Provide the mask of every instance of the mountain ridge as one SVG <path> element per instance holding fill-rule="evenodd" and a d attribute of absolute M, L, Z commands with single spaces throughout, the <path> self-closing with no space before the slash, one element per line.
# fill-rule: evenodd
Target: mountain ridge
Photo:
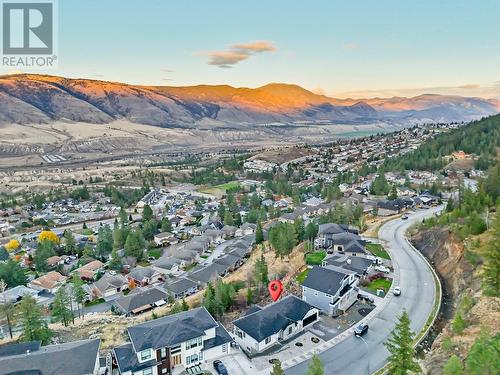
<path fill-rule="evenodd" d="M 296 84 L 270 83 L 256 88 L 236 87 L 225 85 L 168 86 L 138 85 L 98 80 L 32 74 L 0 75 L 0 123 L 42 124 L 60 120 L 99 124 L 109 123 L 118 119 L 125 119 L 135 123 L 165 127 L 196 128 L 199 124 L 209 122 L 220 126 L 246 124 L 269 124 L 326 123 L 361 124 L 386 121 L 397 123 L 467 121 L 500 112 L 499 100 L 430 94 L 425 94 L 410 98 L 401 97 L 356 99 L 338 99 L 316 94 Z"/>

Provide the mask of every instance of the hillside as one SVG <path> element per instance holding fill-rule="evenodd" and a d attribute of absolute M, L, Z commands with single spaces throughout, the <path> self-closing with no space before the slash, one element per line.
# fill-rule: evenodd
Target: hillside
<path fill-rule="evenodd" d="M 116 120 L 127 120 L 134 123 L 167 127 L 192 128 L 219 126 L 229 127 L 242 124 L 261 124 L 278 123 L 282 124 L 319 123 L 363 124 L 376 122 L 403 123 L 425 121 L 466 121 L 497 113 L 500 107 L 498 101 L 475 98 L 464 98 L 452 96 L 424 95 L 413 98 L 402 98 L 354 100 L 349 99 L 341 100 L 315 94 L 297 85 L 274 83 L 253 89 L 249 88 L 237 88 L 225 85 L 212 86 L 204 85 L 185 87 L 128 85 L 121 83 L 84 79 L 71 79 L 53 76 L 20 74 L 0 76 L 0 123 L 35 124 L 50 123 L 59 120 L 99 124 L 106 124 Z"/>

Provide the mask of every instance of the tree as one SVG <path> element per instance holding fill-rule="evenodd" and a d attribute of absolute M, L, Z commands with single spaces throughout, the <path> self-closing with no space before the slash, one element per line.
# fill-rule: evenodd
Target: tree
<path fill-rule="evenodd" d="M 226 211 L 225 213 L 223 223 L 224 221 L 224 225 L 233 226 L 234 224 L 234 220 L 232 215 L 230 211 Z"/>
<path fill-rule="evenodd" d="M 135 231 L 131 231 L 128 235 L 124 245 L 125 255 L 129 256 L 133 256 L 140 261 L 144 255 L 145 241 L 140 230 L 136 229 Z"/>
<path fill-rule="evenodd" d="M 269 281 L 268 278 L 268 267 L 264 257 L 264 255 L 262 251 L 260 258 L 256 261 L 254 268 L 254 278 L 258 287 L 259 291 L 266 287 Z"/>
<path fill-rule="evenodd" d="M 12 259 L 8 259 L 6 263 L 0 263 L 0 279 L 4 281 L 8 287 L 12 288 L 19 285 L 25 285 L 27 282 L 27 278 L 24 269 L 20 267 L 18 263 Z"/>
<path fill-rule="evenodd" d="M 389 185 L 385 177 L 385 174 L 382 172 L 374 179 L 371 185 L 370 189 L 370 193 L 374 195 L 385 195 L 389 193 L 390 189 Z"/>
<path fill-rule="evenodd" d="M 414 334 L 410 328 L 410 318 L 405 310 L 400 317 L 388 341 L 384 344 L 390 353 L 389 359 L 389 373 L 396 375 L 407 375 L 409 372 L 420 373 L 421 371 L 420 367 L 414 358 L 415 354 L 413 343 Z"/>
<path fill-rule="evenodd" d="M 189 306 L 183 297 L 181 305 L 182 309 L 182 311 L 187 311 L 189 310 Z"/>
<path fill-rule="evenodd" d="M 172 230 L 172 225 L 170 221 L 166 218 L 163 218 L 161 221 L 161 231 L 164 232 L 171 232 Z"/>
<path fill-rule="evenodd" d="M 52 314 L 55 319 L 63 323 L 66 328 L 70 322 L 73 318 L 73 313 L 70 308 L 71 304 L 71 299 L 66 290 L 66 287 L 61 287 L 57 290 L 52 306 Z"/>
<path fill-rule="evenodd" d="M 120 223 L 123 225 L 127 224 L 127 214 L 124 208 L 122 206 L 119 212 L 119 215 Z"/>
<path fill-rule="evenodd" d="M 52 335 L 52 333 L 48 327 L 46 322 L 43 317 L 41 308 L 37 304 L 35 299 L 30 296 L 25 296 L 19 305 L 19 321 L 22 328 L 22 333 L 20 339 L 22 341 L 41 341 L 43 345 L 48 343 Z"/>
<path fill-rule="evenodd" d="M 499 354 L 500 342 L 500 335 L 498 332 L 495 336 L 491 337 L 485 332 L 481 332 L 480 337 L 475 342 L 471 348 L 468 356 L 466 360 L 465 374 L 472 375 L 493 375 L 499 373 L 500 365 L 500 358 Z"/>
<path fill-rule="evenodd" d="M 38 237 L 38 242 L 41 243 L 45 241 L 49 241 L 53 243 L 53 245 L 56 245 L 60 243 L 60 240 L 58 236 L 52 231 L 48 230 L 45 230 L 41 232 Z"/>
<path fill-rule="evenodd" d="M 294 225 L 289 223 L 280 223 L 269 230 L 269 241 L 275 252 L 276 256 L 282 258 L 289 255 L 294 247 L 297 243 L 297 237 Z"/>
<path fill-rule="evenodd" d="M 253 304 L 254 300 L 253 288 L 249 287 L 248 286 L 246 296 L 246 300 L 247 306 Z"/>
<path fill-rule="evenodd" d="M 80 277 L 75 273 L 72 278 L 72 282 L 73 286 L 72 292 L 77 305 L 79 316 L 83 318 L 84 314 L 83 313 L 83 304 L 85 300 L 86 296 L 86 292 L 83 288 L 84 283 Z"/>
<path fill-rule="evenodd" d="M 65 253 L 74 255 L 76 253 L 77 249 L 76 242 L 75 238 L 73 234 L 70 230 L 65 230 L 63 235 L 65 242 Z"/>
<path fill-rule="evenodd" d="M 18 240 L 16 239 L 12 239 L 5 245 L 5 249 L 9 252 L 12 252 L 18 250 L 20 246 L 20 244 Z"/>
<path fill-rule="evenodd" d="M 466 327 L 466 322 L 463 316 L 463 315 L 462 311 L 458 310 L 452 323 L 452 329 L 455 334 L 460 334 L 463 332 Z"/>
<path fill-rule="evenodd" d="M 276 359 L 273 363 L 273 366 L 270 375 L 285 375 L 285 373 L 283 369 L 280 361 Z"/>
<path fill-rule="evenodd" d="M 142 220 L 144 221 L 148 221 L 152 219 L 154 214 L 152 208 L 148 205 L 146 204 L 143 209 L 142 216 Z"/>
<path fill-rule="evenodd" d="M 123 267 L 120 257 L 119 258 L 117 250 L 118 249 L 114 248 L 113 249 L 110 256 L 109 266 L 110 269 L 117 271 L 121 271 Z"/>
<path fill-rule="evenodd" d="M 393 184 L 389 193 L 388 198 L 389 200 L 393 200 L 397 199 L 398 195 L 397 194 L 397 190 L 395 184 Z"/>
<path fill-rule="evenodd" d="M 0 262 L 3 261 L 8 260 L 9 258 L 9 254 L 5 248 L 6 247 L 0 246 Z"/>
<path fill-rule="evenodd" d="M 307 370 L 306 375 L 324 375 L 324 368 L 322 363 L 319 357 L 315 354 L 314 354 L 309 365 Z"/>
<path fill-rule="evenodd" d="M 491 237 L 486 244 L 482 253 L 484 262 L 482 276 L 483 291 L 486 295 L 493 296 L 500 296 L 500 213 L 497 212 L 496 216 L 491 228 Z"/>
<path fill-rule="evenodd" d="M 103 259 L 107 257 L 111 253 L 113 246 L 113 234 L 109 225 L 104 225 L 99 228 L 98 235 L 98 240 L 96 248 L 96 254 L 99 258 Z"/>
<path fill-rule="evenodd" d="M 142 231 L 145 239 L 149 241 L 153 239 L 154 235 L 157 233 L 158 223 L 156 220 L 151 220 L 144 222 Z"/>
<path fill-rule="evenodd" d="M 6 291 L 7 285 L 4 280 L 0 280 L 0 310 L 7 323 L 8 331 L 9 329 L 9 334 L 11 339 L 13 338 L 12 329 L 13 320 L 14 316 L 14 304 L 7 297 Z"/>
<path fill-rule="evenodd" d="M 443 374 L 446 375 L 460 375 L 463 373 L 462 364 L 460 360 L 456 355 L 452 355 L 448 360 L 444 366 L 443 369 Z"/>
<path fill-rule="evenodd" d="M 264 240 L 263 230 L 262 227 L 260 219 L 257 223 L 256 227 L 255 236 L 255 243 L 258 244 L 262 243 Z"/>
<path fill-rule="evenodd" d="M 310 240 L 314 239 L 317 235 L 318 231 L 318 224 L 317 226 L 313 221 L 309 222 L 305 228 L 304 237 L 304 239 Z"/>
<path fill-rule="evenodd" d="M 35 269 L 39 272 L 44 272 L 48 271 L 48 267 L 47 260 L 50 257 L 55 255 L 54 242 L 50 240 L 46 239 L 38 243 L 37 249 L 34 256 Z"/>

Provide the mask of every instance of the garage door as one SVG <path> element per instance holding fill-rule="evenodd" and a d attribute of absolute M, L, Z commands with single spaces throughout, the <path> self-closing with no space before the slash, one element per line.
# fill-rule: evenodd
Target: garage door
<path fill-rule="evenodd" d="M 303 325 L 304 327 L 314 322 L 318 319 L 318 314 L 316 313 L 308 317 L 303 320 Z"/>

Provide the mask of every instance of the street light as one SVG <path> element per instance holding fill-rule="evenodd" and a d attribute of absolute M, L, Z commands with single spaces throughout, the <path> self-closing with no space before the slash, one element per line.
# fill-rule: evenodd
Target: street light
<path fill-rule="evenodd" d="M 368 375 L 372 374 L 371 373 L 370 358 L 369 353 L 369 349 L 368 344 L 365 339 L 361 336 L 358 336 L 364 343 L 366 347 L 366 349 L 368 360 Z"/>

